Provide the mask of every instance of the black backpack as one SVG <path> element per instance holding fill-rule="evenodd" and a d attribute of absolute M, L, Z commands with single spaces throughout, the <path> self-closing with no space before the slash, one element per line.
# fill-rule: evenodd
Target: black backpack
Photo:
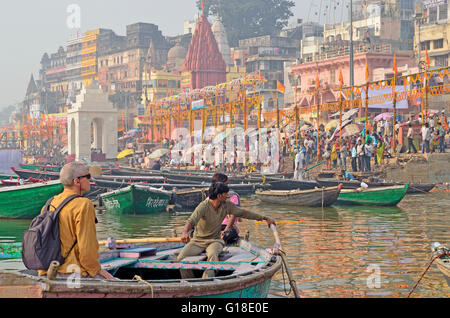
<path fill-rule="evenodd" d="M 43 212 L 33 219 L 29 228 L 24 234 L 22 240 L 22 259 L 25 267 L 31 270 L 46 270 L 49 268 L 51 261 L 57 261 L 62 265 L 66 259 L 61 254 L 61 246 L 59 226 L 59 213 L 64 206 L 69 202 L 74 199 L 81 196 L 77 195 L 73 195 L 68 197 L 59 205 L 55 211 L 49 211 L 50 204 L 52 203 L 53 197 L 46 202 Z M 66 257 L 71 251 L 77 242 L 76 240 Z"/>

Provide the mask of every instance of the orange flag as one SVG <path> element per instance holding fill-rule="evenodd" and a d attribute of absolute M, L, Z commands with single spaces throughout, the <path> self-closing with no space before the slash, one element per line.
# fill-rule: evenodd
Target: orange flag
<path fill-rule="evenodd" d="M 316 73 L 316 79 L 315 83 L 316 81 L 315 85 L 316 89 L 319 89 L 320 85 L 320 83 L 318 73 Z"/>
<path fill-rule="evenodd" d="M 339 82 L 342 87 L 344 84 L 343 76 L 342 71 L 342 69 L 340 69 L 339 78 Z"/>
<path fill-rule="evenodd" d="M 370 75 L 369 70 L 368 61 L 366 61 L 365 77 L 367 83 L 369 80 Z"/>
<path fill-rule="evenodd" d="M 278 81 L 277 82 L 277 90 L 282 93 L 286 92 L 285 91 L 285 85 L 282 83 Z"/>
<path fill-rule="evenodd" d="M 426 50 L 426 63 L 429 68 L 430 65 L 430 61 L 428 53 L 428 50 Z"/>
<path fill-rule="evenodd" d="M 393 62 L 393 69 L 394 73 L 398 73 L 398 71 L 396 59 L 396 55 L 394 53 Z"/>

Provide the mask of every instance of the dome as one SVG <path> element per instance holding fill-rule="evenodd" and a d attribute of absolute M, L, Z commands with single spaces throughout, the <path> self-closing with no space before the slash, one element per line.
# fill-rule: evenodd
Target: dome
<path fill-rule="evenodd" d="M 179 59 L 185 59 L 187 52 L 187 50 L 182 46 L 178 43 L 175 46 L 168 51 L 168 58 L 170 62 L 170 60 Z"/>

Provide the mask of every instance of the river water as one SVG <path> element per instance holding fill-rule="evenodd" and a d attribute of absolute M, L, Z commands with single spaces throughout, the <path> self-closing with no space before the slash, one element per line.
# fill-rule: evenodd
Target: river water
<path fill-rule="evenodd" d="M 256 197 L 242 197 L 242 207 L 275 218 L 282 245 L 301 296 L 306 297 L 406 297 L 427 267 L 431 259 L 431 243 L 437 241 L 448 246 L 450 242 L 450 193 L 440 191 L 426 194 L 408 195 L 395 207 L 349 207 L 311 208 L 262 204 Z M 116 238 L 157 237 L 172 236 L 175 228 L 179 236 L 190 213 L 167 213 L 145 216 L 119 216 L 97 211 L 98 221 L 97 228 L 99 240 L 111 236 Z M 450 289 L 434 263 L 410 297 L 450 297 Z M 271 248 L 275 241 L 272 233 L 265 223 L 251 220 L 243 220 L 239 225 L 242 234 L 249 229 L 251 240 L 261 246 Z M 29 225 L 30 220 L 0 220 L 0 240 L 11 240 L 20 241 L 23 233 Z M 284 296 L 289 289 L 286 273 L 280 270 L 273 278 L 270 293 L 274 295 Z"/>

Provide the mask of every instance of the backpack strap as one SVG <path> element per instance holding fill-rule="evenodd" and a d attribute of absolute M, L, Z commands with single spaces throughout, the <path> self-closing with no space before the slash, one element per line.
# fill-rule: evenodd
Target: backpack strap
<path fill-rule="evenodd" d="M 64 199 L 56 209 L 55 211 L 52 211 L 56 214 L 55 217 L 58 217 L 60 212 L 64 206 L 72 200 L 79 197 L 83 197 L 79 195 L 72 195 Z M 66 258 L 71 252 L 77 243 L 77 241 L 76 239 L 74 243 L 67 254 L 64 258 Z M 51 203 L 50 199 L 49 201 L 47 201 L 46 205 Z M 53 199 L 52 197 L 51 200 Z M 48 212 L 48 209 L 47 210 Z"/>

